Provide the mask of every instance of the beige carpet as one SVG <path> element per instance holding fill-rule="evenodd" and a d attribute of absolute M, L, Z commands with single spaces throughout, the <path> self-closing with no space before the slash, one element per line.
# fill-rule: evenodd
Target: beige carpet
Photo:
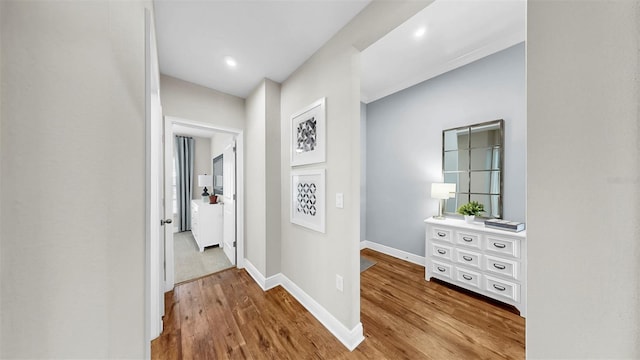
<path fill-rule="evenodd" d="M 233 267 L 220 247 L 207 247 L 202 253 L 198 251 L 197 245 L 190 230 L 174 234 L 175 284 L 185 281 L 193 279 L 219 271 L 228 268 Z"/>

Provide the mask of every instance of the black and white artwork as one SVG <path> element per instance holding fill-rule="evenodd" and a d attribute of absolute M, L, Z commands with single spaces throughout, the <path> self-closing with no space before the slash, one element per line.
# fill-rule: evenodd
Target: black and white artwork
<path fill-rule="evenodd" d="M 317 119 L 313 117 L 305 121 L 299 122 L 297 130 L 297 143 L 296 152 L 301 153 L 315 150 L 317 134 L 316 129 Z"/>
<path fill-rule="evenodd" d="M 325 169 L 315 169 L 313 170 L 305 170 L 293 171 L 291 175 L 291 185 L 292 189 L 291 196 L 291 222 L 323 233 L 325 232 Z"/>
<path fill-rule="evenodd" d="M 325 115 L 325 98 L 322 98 L 292 116 L 291 141 L 291 166 L 303 165 L 324 162 L 326 150 Z"/>

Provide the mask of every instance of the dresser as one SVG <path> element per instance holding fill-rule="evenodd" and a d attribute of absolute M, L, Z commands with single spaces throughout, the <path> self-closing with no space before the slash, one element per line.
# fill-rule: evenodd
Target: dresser
<path fill-rule="evenodd" d="M 483 223 L 468 224 L 464 220 L 452 219 L 438 220 L 431 218 L 426 220 L 426 233 L 425 280 L 435 278 L 514 306 L 520 311 L 522 317 L 526 317 L 526 231 L 515 233 L 507 231 L 486 228 Z"/>
<path fill-rule="evenodd" d="M 201 199 L 191 201 L 191 230 L 198 246 L 200 252 L 204 251 L 204 247 L 222 244 L 223 230 L 223 204 L 211 204 L 203 202 Z"/>

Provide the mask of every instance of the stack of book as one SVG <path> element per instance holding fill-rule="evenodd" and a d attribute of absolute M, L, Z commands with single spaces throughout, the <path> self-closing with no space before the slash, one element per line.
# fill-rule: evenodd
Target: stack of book
<path fill-rule="evenodd" d="M 513 232 L 519 232 L 525 230 L 525 223 L 514 222 L 498 219 L 488 219 L 484 221 L 485 227 L 502 230 L 512 231 Z"/>

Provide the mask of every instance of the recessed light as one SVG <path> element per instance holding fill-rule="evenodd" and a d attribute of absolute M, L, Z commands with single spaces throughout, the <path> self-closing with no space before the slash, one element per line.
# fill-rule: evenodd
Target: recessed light
<path fill-rule="evenodd" d="M 419 38 L 425 35 L 426 31 L 426 26 L 423 26 L 419 28 L 414 32 L 414 36 L 417 38 Z"/>
<path fill-rule="evenodd" d="M 237 66 L 237 62 L 236 61 L 233 57 L 229 56 L 227 56 L 224 58 L 225 62 L 229 67 L 234 68 Z"/>

